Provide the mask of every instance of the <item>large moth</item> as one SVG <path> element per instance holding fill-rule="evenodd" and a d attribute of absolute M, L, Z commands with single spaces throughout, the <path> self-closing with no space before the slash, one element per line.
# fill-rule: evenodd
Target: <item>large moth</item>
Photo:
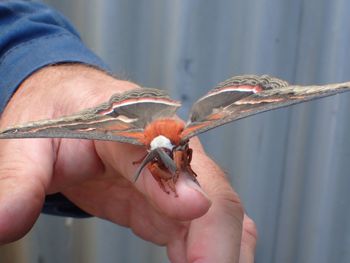
<path fill-rule="evenodd" d="M 262 112 L 350 90 L 350 82 L 317 86 L 304 86 L 290 85 L 285 81 L 268 76 L 243 75 L 231 78 L 219 84 L 205 95 L 195 102 L 190 112 L 189 119 L 185 124 L 175 117 L 176 110 L 181 106 L 180 102 L 173 100 L 162 90 L 146 88 L 133 90 L 112 96 L 109 101 L 98 106 L 76 114 L 52 120 L 37 121 L 5 129 L 0 131 L 0 139 L 21 138 L 72 138 L 96 140 L 116 141 L 144 146 L 147 150 L 147 154 L 140 160 L 133 163 L 140 165 L 134 179 L 136 181 L 143 169 L 147 167 L 164 192 L 176 192 L 176 182 L 181 171 L 188 173 L 196 181 L 196 174 L 191 167 L 192 151 L 188 144 L 190 138 L 206 131 L 224 124 Z"/>

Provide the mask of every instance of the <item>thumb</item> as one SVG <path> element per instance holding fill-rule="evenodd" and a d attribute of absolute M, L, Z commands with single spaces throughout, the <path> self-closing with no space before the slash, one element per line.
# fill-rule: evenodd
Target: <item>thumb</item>
<path fill-rule="evenodd" d="M 45 198 L 45 189 L 48 184 L 50 175 L 52 174 L 52 154 L 48 154 L 52 149 L 50 140 L 1 140 L 0 143 L 0 244 L 2 244 L 17 240 L 26 234 L 30 229 L 39 215 Z"/>
<path fill-rule="evenodd" d="M 175 185 L 178 197 L 175 197 L 175 194 L 171 192 L 168 194 L 164 192 L 146 167 L 142 171 L 139 177 L 135 183 L 134 180 L 135 174 L 138 169 L 139 165 L 134 165 L 133 162 L 141 159 L 146 153 L 145 148 L 132 145 L 131 144 L 107 142 L 96 142 L 96 149 L 102 161 L 106 167 L 112 167 L 117 173 L 122 175 L 134 184 L 137 191 L 141 192 L 156 209 L 163 214 L 171 218 L 183 221 L 191 220 L 199 217 L 205 214 L 210 207 L 211 203 L 209 199 L 202 189 L 185 173 L 181 173 L 178 180 Z"/>

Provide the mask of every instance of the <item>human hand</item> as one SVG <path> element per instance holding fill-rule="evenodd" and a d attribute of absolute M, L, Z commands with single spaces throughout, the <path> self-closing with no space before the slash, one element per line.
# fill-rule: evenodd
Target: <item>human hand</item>
<path fill-rule="evenodd" d="M 88 213 L 111 221 L 117 224 L 129 227 L 140 237 L 160 245 L 166 245 L 171 262 L 253 262 L 256 239 L 256 232 L 253 222 L 244 215 L 242 206 L 237 195 L 230 186 L 223 173 L 206 155 L 197 139 L 193 139 L 190 145 L 194 151 L 192 165 L 198 176 L 202 189 L 184 175 L 181 175 L 177 183 L 178 198 L 164 193 L 146 169 L 136 183 L 131 182 L 137 168 L 131 163 L 144 155 L 145 149 L 132 145 L 115 142 L 111 142 L 57 138 L 57 139 L 0 140 L 0 243 L 4 244 L 22 237 L 33 225 L 40 213 L 46 194 L 60 192 Z M 130 82 L 117 80 L 98 70 L 82 65 L 62 65 L 49 67 L 39 71 L 24 81 L 8 104 L 1 117 L 0 128 L 35 120 L 61 117 L 98 104 L 109 99 L 112 94 L 138 87 Z"/>

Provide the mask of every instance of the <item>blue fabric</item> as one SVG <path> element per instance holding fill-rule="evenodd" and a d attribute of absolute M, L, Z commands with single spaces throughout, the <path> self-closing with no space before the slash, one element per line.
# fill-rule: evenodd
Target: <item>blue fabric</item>
<path fill-rule="evenodd" d="M 91 65 L 107 71 L 109 70 L 105 63 L 86 47 L 82 42 L 77 32 L 69 22 L 58 12 L 40 3 L 31 1 L 18 1 L 10 0 L 0 2 L 0 112 L 2 111 L 16 89 L 24 79 L 37 70 L 47 65 L 66 62 L 77 62 Z"/>
<path fill-rule="evenodd" d="M 87 48 L 82 42 L 77 32 L 67 20 L 66 18 L 56 11 L 40 3 L 31 1 L 10 1 L 0 1 L 0 113 L 4 108 L 14 92 L 23 80 L 38 69 L 48 65 L 67 62 L 74 62 L 87 64 L 101 69 L 109 72 L 109 70 L 105 63 Z M 77 207 L 62 195 L 60 193 L 46 197 L 44 208 L 42 212 L 56 215 L 76 217 L 84 217 L 91 216 Z"/>
<path fill-rule="evenodd" d="M 55 193 L 57 194 L 48 195 L 46 196 L 44 205 L 42 209 L 42 213 L 48 214 L 50 215 L 61 216 L 79 218 L 87 218 L 92 216 L 78 207 L 70 201 L 63 195 L 60 193 Z"/>

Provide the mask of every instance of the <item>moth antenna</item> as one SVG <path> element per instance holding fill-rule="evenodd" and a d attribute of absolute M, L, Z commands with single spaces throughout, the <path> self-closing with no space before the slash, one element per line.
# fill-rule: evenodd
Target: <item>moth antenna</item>
<path fill-rule="evenodd" d="M 140 174 L 145 166 L 150 162 L 156 157 L 157 157 L 157 153 L 154 149 L 153 151 L 150 151 L 146 156 L 141 163 L 139 168 L 136 173 L 134 177 L 134 182 L 136 182 L 140 175 Z"/>
<path fill-rule="evenodd" d="M 156 148 L 158 149 L 153 150 L 157 152 L 157 155 L 164 165 L 171 173 L 175 173 L 177 170 L 176 164 L 175 163 L 173 159 L 169 157 L 169 155 L 164 152 L 161 148 Z"/>
<path fill-rule="evenodd" d="M 175 173 L 177 170 L 177 168 L 175 163 L 161 148 L 157 148 L 149 152 L 149 154 L 145 157 L 136 173 L 134 179 L 134 183 L 139 177 L 141 172 L 145 166 L 156 158 L 161 161 L 161 162 L 171 173 Z"/>

